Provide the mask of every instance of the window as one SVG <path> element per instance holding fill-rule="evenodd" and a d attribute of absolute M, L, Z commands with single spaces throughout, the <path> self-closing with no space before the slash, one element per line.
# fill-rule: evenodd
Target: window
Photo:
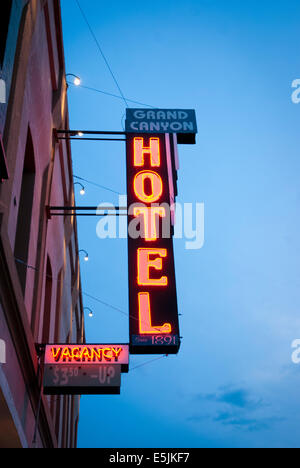
<path fill-rule="evenodd" d="M 62 303 L 63 285 L 63 281 L 64 275 L 63 268 L 62 268 L 58 276 L 57 287 L 56 307 L 55 328 L 55 333 L 54 340 L 56 343 L 60 342 L 60 333 L 61 317 Z"/>
<path fill-rule="evenodd" d="M 0 64 L 1 68 L 2 68 L 5 55 L 6 45 L 10 19 L 12 6 L 12 0 L 5 0 L 5 2 L 1 2 L 0 26 Z"/>
<path fill-rule="evenodd" d="M 60 436 L 61 420 L 61 402 L 63 398 L 62 396 L 59 396 L 57 397 L 56 410 L 55 429 L 56 437 L 57 435 L 58 447 L 60 442 L 59 440 Z"/>
<path fill-rule="evenodd" d="M 48 256 L 47 261 L 46 273 L 45 284 L 45 292 L 44 307 L 43 328 L 42 343 L 49 343 L 50 332 L 51 316 L 52 293 L 52 270 L 50 260 Z"/>
<path fill-rule="evenodd" d="M 30 235 L 32 213 L 35 181 L 35 172 L 34 149 L 30 129 L 28 132 L 23 170 L 21 189 L 19 205 L 14 253 L 16 258 L 27 264 L 28 262 L 28 258 Z M 25 294 L 27 272 L 27 268 L 22 264 L 17 261 L 16 263 L 19 276 L 23 293 Z"/>
<path fill-rule="evenodd" d="M 9 177 L 8 172 L 5 155 L 5 152 L 2 138 L 0 133 L 0 183 L 4 180 L 8 180 Z M 0 80 L 0 104 L 1 102 L 1 78 Z"/>

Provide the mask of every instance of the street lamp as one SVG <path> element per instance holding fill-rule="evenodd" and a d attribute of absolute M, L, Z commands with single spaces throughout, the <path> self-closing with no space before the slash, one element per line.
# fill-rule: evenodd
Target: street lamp
<path fill-rule="evenodd" d="M 89 255 L 87 251 L 82 249 L 78 251 L 79 255 L 82 251 L 85 255 L 84 259 L 87 263 L 89 260 Z"/>
<path fill-rule="evenodd" d="M 80 194 L 80 195 L 84 196 L 85 194 L 85 188 L 81 183 L 77 182 L 73 184 L 75 185 L 73 186 L 78 185 L 81 187 Z"/>
<path fill-rule="evenodd" d="M 66 74 L 66 80 L 68 76 L 71 76 L 73 79 L 73 84 L 76 86 L 80 86 L 81 82 L 80 76 L 79 78 L 77 75 L 76 75 L 70 73 Z"/>
<path fill-rule="evenodd" d="M 85 308 L 82 310 L 86 310 L 89 311 L 89 314 L 88 314 L 91 319 L 94 315 L 93 311 L 89 308 Z"/>

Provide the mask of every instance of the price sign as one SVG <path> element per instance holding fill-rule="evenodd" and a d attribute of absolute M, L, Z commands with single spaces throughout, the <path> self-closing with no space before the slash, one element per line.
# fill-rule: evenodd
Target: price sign
<path fill-rule="evenodd" d="M 55 364 L 57 365 L 45 365 L 44 370 L 44 395 L 73 395 L 96 394 L 120 394 L 121 378 L 121 365 L 98 365 L 94 364 L 80 365 L 71 364 L 67 365 Z"/>

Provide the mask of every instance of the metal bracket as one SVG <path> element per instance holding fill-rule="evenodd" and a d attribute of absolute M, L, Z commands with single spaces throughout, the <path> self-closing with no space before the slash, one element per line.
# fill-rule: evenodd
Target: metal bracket
<path fill-rule="evenodd" d="M 102 207 L 88 206 L 71 206 L 73 207 L 67 206 L 46 206 L 47 219 L 51 219 L 53 215 L 54 216 L 127 216 L 127 207 L 110 207 L 106 206 Z M 109 213 L 105 213 L 106 211 Z M 84 211 L 84 213 L 81 212 Z"/>
<path fill-rule="evenodd" d="M 36 352 L 38 357 L 40 358 L 44 355 L 45 351 L 45 349 L 46 345 L 44 344 L 40 344 L 36 343 L 35 346 Z"/>
<path fill-rule="evenodd" d="M 126 138 L 106 138 L 92 137 L 85 138 L 84 135 L 99 135 L 118 136 L 122 136 L 127 134 L 125 132 L 117 131 L 102 131 L 80 130 L 60 130 L 54 129 L 54 133 L 56 140 L 67 140 L 100 141 L 126 141 Z"/>

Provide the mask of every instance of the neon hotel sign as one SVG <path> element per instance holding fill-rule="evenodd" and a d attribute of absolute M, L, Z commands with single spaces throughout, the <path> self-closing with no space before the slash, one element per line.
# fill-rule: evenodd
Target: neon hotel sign
<path fill-rule="evenodd" d="M 172 122 L 168 120 L 168 125 L 162 126 L 162 118 L 169 119 L 173 116 L 177 118 L 190 116 L 191 111 L 161 111 L 153 112 L 128 109 L 127 114 L 126 126 L 127 138 L 127 186 L 129 235 L 128 236 L 129 284 L 130 334 L 130 353 L 135 354 L 174 354 L 179 351 L 180 342 L 172 231 L 167 236 L 163 228 L 163 223 L 167 221 L 166 225 L 172 225 L 173 218 L 171 207 L 175 200 L 176 192 L 177 167 L 175 155 L 177 151 L 177 136 L 166 133 L 133 133 L 135 128 L 142 128 L 131 123 L 133 119 L 140 117 L 153 119 L 159 116 L 159 128 L 172 128 Z M 186 134 L 180 135 L 181 142 L 189 143 L 193 142 L 195 129 L 191 133 L 191 127 L 182 124 L 181 128 L 186 128 Z M 132 236 L 130 230 L 131 223 L 137 223 L 140 227 L 140 234 L 137 238 Z"/>

